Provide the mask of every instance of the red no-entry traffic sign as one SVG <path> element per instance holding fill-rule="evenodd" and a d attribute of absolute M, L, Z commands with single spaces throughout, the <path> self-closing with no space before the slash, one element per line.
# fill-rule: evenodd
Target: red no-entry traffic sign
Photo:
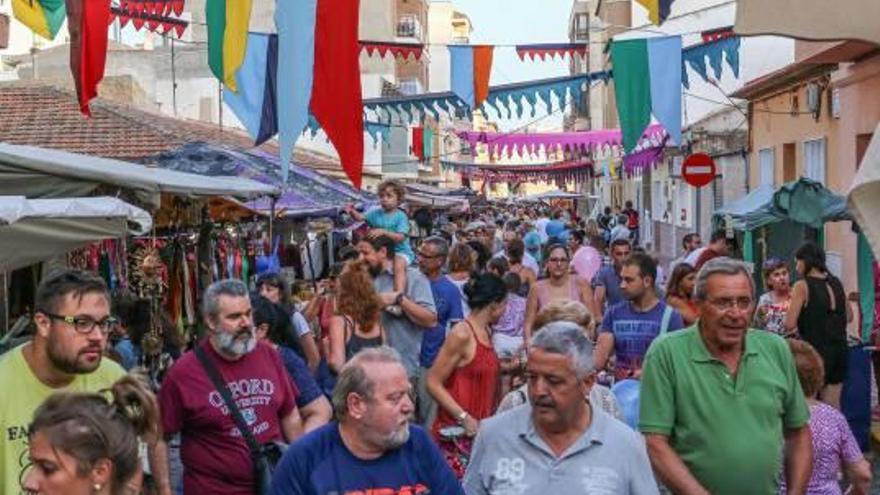
<path fill-rule="evenodd" d="M 698 188 L 706 185 L 713 181 L 716 174 L 716 167 L 712 158 L 706 154 L 698 153 L 689 156 L 684 162 L 682 166 L 682 176 L 687 183 Z"/>

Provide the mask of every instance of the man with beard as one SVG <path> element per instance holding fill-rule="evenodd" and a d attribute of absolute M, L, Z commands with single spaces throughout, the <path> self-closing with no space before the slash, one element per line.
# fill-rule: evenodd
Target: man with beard
<path fill-rule="evenodd" d="M 630 254 L 632 250 L 630 242 L 624 238 L 612 241 L 610 248 L 611 258 L 612 263 L 603 265 L 594 277 L 592 284 L 594 288 L 594 295 L 596 302 L 596 307 L 600 312 L 615 305 L 622 301 L 623 297 L 620 286 L 621 282 L 620 274 L 622 269 L 623 262 Z"/>
<path fill-rule="evenodd" d="M 655 285 L 657 266 L 653 259 L 646 254 L 636 253 L 627 258 L 623 263 L 621 271 L 621 288 L 625 301 L 608 308 L 601 323 L 595 356 L 596 367 L 604 369 L 612 353 L 616 356 L 614 373 L 617 380 L 640 377 L 642 364 L 645 354 L 654 339 L 670 331 L 678 330 L 684 327 L 681 315 L 657 296 Z"/>
<path fill-rule="evenodd" d="M 366 262 L 373 277 L 374 286 L 384 307 L 398 305 L 403 312 L 399 317 L 384 310 L 381 323 L 386 332 L 389 345 L 400 353 L 405 367 L 414 387 L 419 373 L 419 358 L 424 331 L 434 328 L 438 322 L 436 308 L 428 279 L 416 267 L 408 267 L 406 275 L 406 290 L 402 292 L 395 292 L 393 282 L 393 240 L 385 236 L 378 236 L 373 238 L 363 239 L 356 245 L 362 259 Z"/>
<path fill-rule="evenodd" d="M 701 316 L 696 325 L 657 340 L 651 347 L 645 359 L 641 386 L 639 428 L 646 437 L 650 458 L 658 476 L 672 492 L 688 494 L 779 494 L 778 477 L 784 462 L 788 494 L 804 493 L 812 470 L 812 448 L 808 410 L 790 349 L 781 337 L 766 331 L 749 329 L 755 305 L 753 279 L 744 263 L 722 257 L 707 262 L 696 277 L 695 294 Z"/>
<path fill-rule="evenodd" d="M 27 451 L 28 426 L 36 409 L 47 398 L 57 391 L 78 392 L 96 392 L 108 388 L 126 373 L 121 367 L 108 359 L 102 359 L 114 321 L 110 314 L 111 305 L 107 288 L 103 280 L 93 274 L 67 270 L 50 276 L 41 283 L 36 293 L 33 322 L 35 331 L 32 341 L 11 350 L 0 359 L 0 388 L 3 394 L 0 405 L 0 494 L 20 493 L 19 477 Z"/>
<path fill-rule="evenodd" d="M 245 284 L 237 280 L 222 280 L 211 285 L 203 294 L 203 315 L 207 329 L 207 338 L 175 363 L 169 371 L 159 393 L 159 402 L 162 418 L 162 430 L 166 437 L 181 433 L 181 457 L 184 468 L 183 487 L 186 494 L 215 494 L 252 495 L 255 489 L 254 472 L 251 453 L 224 400 L 197 354 L 201 353 L 216 369 L 258 444 L 283 441 L 291 442 L 302 434 L 301 418 L 295 404 L 296 390 L 278 354 L 269 344 L 257 341 L 253 324 L 251 304 Z M 167 475 L 159 468 L 168 466 L 164 446 L 160 445 L 156 472 L 161 481 L 167 481 Z"/>
<path fill-rule="evenodd" d="M 527 365 L 529 402 L 484 421 L 475 442 L 463 484 L 468 495 L 545 494 L 559 495 L 604 493 L 626 495 L 656 495 L 658 491 L 641 436 L 584 398 L 589 396 L 595 381 L 591 344 L 579 325 L 569 322 L 555 322 L 547 325 L 537 332 L 532 340 Z"/>
<path fill-rule="evenodd" d="M 289 448 L 276 470 L 272 485 L 272 495 L 317 495 L 366 493 L 460 495 L 464 494 L 451 469 L 447 466 L 438 449 L 423 429 L 409 424 L 415 408 L 411 399 L 412 388 L 399 354 L 391 348 L 383 346 L 361 350 L 341 369 L 332 400 L 337 420 L 310 433 Z"/>

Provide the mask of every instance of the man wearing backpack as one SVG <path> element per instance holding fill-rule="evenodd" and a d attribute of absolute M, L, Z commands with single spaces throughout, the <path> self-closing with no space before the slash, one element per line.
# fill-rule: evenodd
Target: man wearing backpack
<path fill-rule="evenodd" d="M 640 224 L 638 211 L 634 209 L 632 201 L 626 201 L 623 213 L 626 217 L 626 226 L 630 231 L 634 245 L 638 245 L 639 237 L 639 228 Z"/>
<path fill-rule="evenodd" d="M 649 347 L 655 338 L 668 332 L 684 328 L 682 316 L 658 297 L 655 286 L 657 268 L 656 263 L 648 254 L 636 253 L 631 255 L 623 262 L 620 287 L 625 300 L 608 309 L 602 322 L 595 352 L 596 369 L 604 369 L 611 355 L 617 355 L 614 372 L 617 380 L 640 377 L 642 363 Z"/>

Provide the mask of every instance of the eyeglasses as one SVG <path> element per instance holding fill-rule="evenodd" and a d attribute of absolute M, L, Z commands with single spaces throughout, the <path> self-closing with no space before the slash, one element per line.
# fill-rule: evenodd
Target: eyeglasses
<path fill-rule="evenodd" d="M 87 316 L 65 316 L 48 313 L 43 313 L 51 319 L 62 321 L 73 327 L 76 332 L 85 335 L 89 334 L 93 331 L 95 327 L 99 328 L 102 334 L 107 335 L 113 327 L 119 321 L 115 317 L 109 316 L 99 321 Z"/>
<path fill-rule="evenodd" d="M 748 297 L 743 297 L 739 298 L 724 298 L 709 300 L 708 302 L 720 311 L 729 311 L 735 307 L 741 311 L 747 311 L 753 304 L 753 299 Z"/>

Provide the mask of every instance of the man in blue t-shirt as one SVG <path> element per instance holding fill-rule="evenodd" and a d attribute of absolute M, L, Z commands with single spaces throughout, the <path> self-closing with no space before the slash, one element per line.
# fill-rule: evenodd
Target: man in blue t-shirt
<path fill-rule="evenodd" d="M 333 400 L 338 420 L 308 434 L 290 446 L 275 471 L 271 489 L 272 495 L 317 495 L 371 493 L 437 495 L 464 495 L 464 491 L 437 447 L 421 427 L 410 425 L 409 420 L 415 409 L 410 397 L 411 385 L 398 353 L 385 346 L 361 350 L 343 368 L 338 378 Z"/>
<path fill-rule="evenodd" d="M 417 254 L 419 267 L 430 283 L 437 313 L 438 323 L 435 327 L 424 331 L 419 360 L 420 368 L 417 389 L 417 422 L 427 428 L 431 426 L 436 416 L 437 404 L 427 391 L 426 382 L 427 374 L 440 350 L 450 324 L 464 318 L 463 314 L 461 294 L 458 289 L 443 273 L 449 250 L 449 243 L 441 237 L 434 236 L 424 240 Z"/>
<path fill-rule="evenodd" d="M 624 300 L 623 294 L 621 290 L 621 279 L 620 275 L 624 261 L 628 258 L 632 250 L 630 242 L 624 239 L 617 239 L 611 243 L 610 250 L 612 263 L 603 265 L 594 277 L 592 283 L 594 291 L 594 297 L 596 301 L 596 307 L 602 310 L 609 309 Z"/>
<path fill-rule="evenodd" d="M 683 328 L 684 324 L 680 314 L 658 298 L 655 286 L 657 268 L 656 263 L 648 254 L 637 253 L 630 256 L 623 262 L 621 272 L 621 290 L 626 300 L 608 309 L 602 322 L 595 353 L 596 369 L 604 369 L 613 353 L 616 357 L 614 372 L 617 380 L 640 377 L 643 360 L 651 343 L 659 336 L 667 332 Z"/>

